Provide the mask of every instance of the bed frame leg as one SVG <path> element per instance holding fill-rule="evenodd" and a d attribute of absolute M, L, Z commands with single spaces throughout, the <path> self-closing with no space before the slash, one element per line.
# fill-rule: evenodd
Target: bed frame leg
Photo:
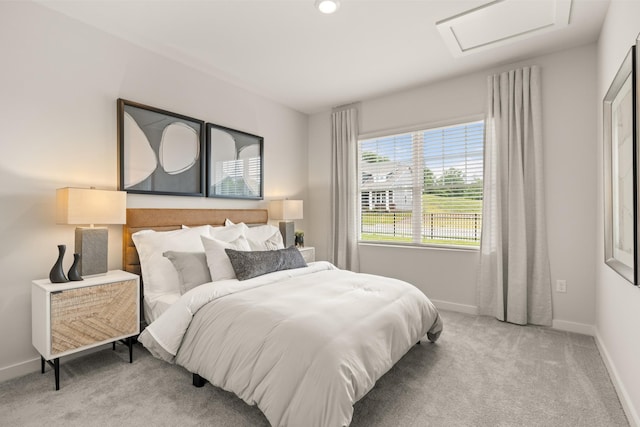
<path fill-rule="evenodd" d="M 421 341 L 418 341 L 416 345 L 421 345 Z"/>
<path fill-rule="evenodd" d="M 206 380 L 199 375 L 195 373 L 192 374 L 193 380 L 192 378 L 193 384 L 193 386 L 200 388 L 204 386 L 206 384 Z"/>

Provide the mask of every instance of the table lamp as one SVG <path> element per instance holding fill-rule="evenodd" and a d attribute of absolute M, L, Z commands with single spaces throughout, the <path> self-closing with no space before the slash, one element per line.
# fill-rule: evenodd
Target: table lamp
<path fill-rule="evenodd" d="M 280 200 L 270 201 L 269 208 L 270 217 L 275 220 L 280 220 L 279 225 L 285 247 L 289 247 L 295 245 L 295 229 L 293 220 L 298 219 L 303 219 L 303 200 L 287 200 Z"/>
<path fill-rule="evenodd" d="M 80 275 L 85 276 L 104 274 L 108 271 L 108 229 L 104 227 L 95 227 L 94 224 L 106 225 L 111 224 L 126 224 L 126 192 L 120 191 L 74 188 L 67 188 L 56 189 L 56 224 L 90 225 L 86 227 L 77 227 L 75 231 L 75 252 L 80 254 L 79 267 Z"/>

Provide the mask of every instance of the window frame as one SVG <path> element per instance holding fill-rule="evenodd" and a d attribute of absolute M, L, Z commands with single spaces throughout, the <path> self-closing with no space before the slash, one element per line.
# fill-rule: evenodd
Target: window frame
<path fill-rule="evenodd" d="M 387 129 L 382 129 L 370 132 L 360 133 L 357 138 L 357 148 L 356 171 L 358 179 L 357 198 L 357 228 L 358 232 L 357 241 L 358 245 L 373 246 L 383 246 L 413 248 L 426 249 L 449 250 L 476 251 L 480 251 L 480 243 L 476 246 L 466 245 L 445 244 L 408 242 L 401 242 L 382 240 L 377 241 L 373 240 L 362 240 L 362 199 L 361 201 L 362 193 L 361 188 L 362 180 L 360 162 L 362 154 L 361 149 L 361 141 L 369 139 L 388 137 L 403 134 L 417 132 L 446 127 L 459 126 L 481 121 L 483 122 L 483 176 L 484 172 L 485 157 L 484 146 L 486 135 L 486 116 L 482 113 L 453 119 L 417 125 Z M 484 189 L 483 191 L 483 207 L 484 205 Z M 480 228 L 480 235 L 482 232 L 482 225 Z"/>

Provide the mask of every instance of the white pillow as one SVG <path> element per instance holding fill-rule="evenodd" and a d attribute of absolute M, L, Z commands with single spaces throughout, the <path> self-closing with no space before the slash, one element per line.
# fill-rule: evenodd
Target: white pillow
<path fill-rule="evenodd" d="M 180 293 L 178 273 L 169 259 L 163 256 L 164 251 L 196 252 L 204 250 L 200 236 L 202 235 L 209 236 L 209 227 L 196 227 L 194 228 L 184 229 L 162 232 L 151 230 L 143 230 L 133 234 L 132 239 L 138 252 L 140 261 L 143 282 L 146 290 L 158 293 Z"/>
<path fill-rule="evenodd" d="M 204 230 L 207 230 L 211 227 L 208 225 L 204 225 L 192 227 L 184 225 L 182 225 L 181 228 L 184 229 L 196 229 L 200 230 L 204 232 Z"/>
<path fill-rule="evenodd" d="M 259 225 L 261 226 L 250 227 L 246 230 L 245 235 L 250 245 L 252 250 L 256 251 L 273 250 L 284 249 L 284 243 L 279 228 L 272 225 Z"/>
<path fill-rule="evenodd" d="M 231 223 L 227 218 L 224 224 L 230 226 L 219 226 L 205 225 L 194 227 L 193 228 L 207 228 L 209 235 L 213 238 L 227 242 L 233 241 L 237 239 L 240 235 L 243 235 L 248 228 L 244 223 L 235 224 Z M 181 229 L 188 229 L 192 228 L 183 224 Z"/>
<path fill-rule="evenodd" d="M 283 239 L 278 227 L 268 224 L 249 227 L 243 223 L 235 224 L 227 218 L 225 221 L 225 229 L 235 227 L 244 226 L 245 231 L 244 233 L 249 243 L 251 250 L 256 251 L 273 250 L 284 249 L 284 244 Z"/>
<path fill-rule="evenodd" d="M 225 251 L 228 248 L 243 251 L 250 251 L 251 249 L 245 237 L 241 234 L 237 239 L 231 242 L 226 242 L 218 239 L 201 236 L 201 240 L 204 247 L 206 257 L 212 282 L 236 278 L 235 272 L 230 260 Z"/>
<path fill-rule="evenodd" d="M 234 224 L 229 226 L 223 226 L 217 227 L 209 226 L 209 233 L 212 238 L 226 242 L 230 242 L 235 241 L 238 237 L 242 236 L 246 236 L 246 232 L 249 228 L 243 223 L 238 224 Z"/>

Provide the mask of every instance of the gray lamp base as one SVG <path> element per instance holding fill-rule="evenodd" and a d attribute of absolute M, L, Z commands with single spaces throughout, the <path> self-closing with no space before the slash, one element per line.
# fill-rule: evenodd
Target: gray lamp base
<path fill-rule="evenodd" d="M 279 228 L 282 235 L 285 248 L 295 245 L 295 240 L 294 221 L 280 221 L 279 224 Z"/>
<path fill-rule="evenodd" d="M 81 276 L 86 276 L 104 274 L 108 271 L 108 229 L 101 227 L 78 227 L 75 231 L 75 252 L 80 254 L 80 259 L 78 265 L 78 270 Z"/>

